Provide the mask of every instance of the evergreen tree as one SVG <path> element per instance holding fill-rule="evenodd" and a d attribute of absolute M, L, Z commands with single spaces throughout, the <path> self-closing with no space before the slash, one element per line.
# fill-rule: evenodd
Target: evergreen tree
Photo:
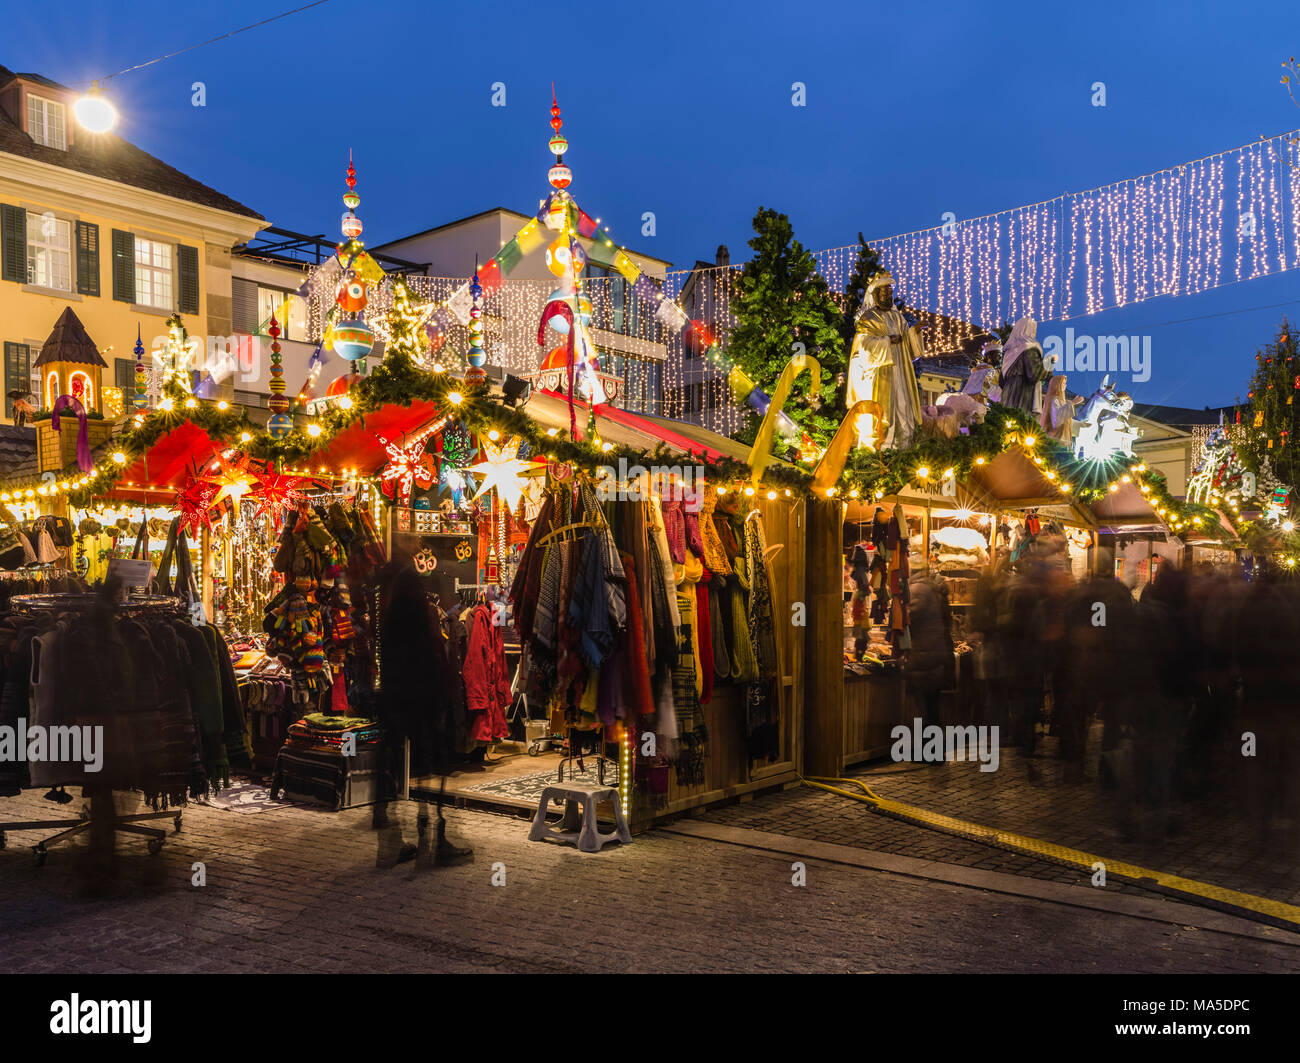
<path fill-rule="evenodd" d="M 843 312 L 816 267 L 813 257 L 794 237 L 788 216 L 761 206 L 753 221 L 756 236 L 748 242 L 755 254 L 741 271 L 730 306 L 736 321 L 729 340 L 728 355 L 761 387 L 770 394 L 780 374 L 801 343 L 805 352 L 816 357 L 824 372 L 819 395 L 810 395 L 811 378 L 804 373 L 796 382 L 783 410 L 819 444 L 829 440 L 844 416 L 842 399 L 837 395 L 836 376 L 845 370 L 845 344 L 841 331 Z M 754 417 L 740 436 L 751 440 L 758 427 Z"/>
<path fill-rule="evenodd" d="M 877 252 L 867 245 L 861 233 L 858 233 L 859 249 L 854 269 L 844 289 L 844 314 L 840 331 L 845 343 L 844 352 L 850 351 L 855 331 L 856 318 L 865 300 L 867 285 L 873 275 L 883 269 Z"/>
<path fill-rule="evenodd" d="M 1286 485 L 1295 486 L 1300 478 L 1300 400 L 1300 361 L 1296 336 L 1284 317 L 1277 338 L 1256 355 L 1257 367 L 1251 381 L 1248 408 L 1243 418 L 1247 453 L 1254 469 L 1258 470 L 1266 457 L 1275 475 Z"/>

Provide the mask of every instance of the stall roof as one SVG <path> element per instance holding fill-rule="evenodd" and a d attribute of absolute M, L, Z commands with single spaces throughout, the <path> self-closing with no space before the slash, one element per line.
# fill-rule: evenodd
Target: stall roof
<path fill-rule="evenodd" d="M 443 412 L 434 402 L 414 401 L 408 406 L 389 404 L 367 413 L 303 461 L 303 465 L 312 469 L 324 468 L 332 472 L 343 469 L 356 469 L 368 475 L 376 472 L 387 464 L 387 450 L 377 437 L 381 436 L 398 446 L 405 446 L 437 420 Z"/>
<path fill-rule="evenodd" d="M 1062 492 L 1056 482 L 1048 478 L 1042 469 L 1020 448 L 1014 447 L 1000 453 L 985 464 L 973 466 L 969 479 L 975 489 L 998 501 L 1001 508 L 1033 508 L 1039 506 L 1069 504 L 1069 497 Z"/>
<path fill-rule="evenodd" d="M 597 428 L 602 439 L 613 444 L 649 450 L 660 444 L 682 454 L 701 454 L 710 460 L 725 458 L 743 461 L 749 453 L 748 447 L 698 426 L 663 418 L 638 414 L 606 405 L 599 408 L 597 415 Z M 568 430 L 571 424 L 567 400 L 563 396 L 547 391 L 534 391 L 524 408 L 528 415 L 545 427 Z M 579 425 L 586 425 L 588 406 L 575 400 L 574 405 Z"/>
<path fill-rule="evenodd" d="M 1117 490 L 1090 504 L 1090 509 L 1098 524 L 1109 527 L 1151 526 L 1166 530 L 1150 501 L 1134 482 L 1118 483 Z"/>
<path fill-rule="evenodd" d="M 126 468 L 115 486 L 102 497 L 156 504 L 170 500 L 175 493 L 184 487 L 187 476 L 197 473 L 223 447 L 202 428 L 186 420 L 158 438 L 141 457 Z"/>

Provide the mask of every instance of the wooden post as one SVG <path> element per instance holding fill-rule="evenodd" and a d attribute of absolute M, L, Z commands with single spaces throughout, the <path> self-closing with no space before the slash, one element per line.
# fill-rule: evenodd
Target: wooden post
<path fill-rule="evenodd" d="M 806 505 L 806 613 L 804 685 L 804 773 L 811 776 L 836 777 L 841 773 L 845 750 L 843 641 L 842 511 L 839 501 L 810 498 Z"/>
<path fill-rule="evenodd" d="M 201 581 L 200 594 L 204 615 L 209 622 L 213 622 L 211 545 L 211 534 L 209 528 L 205 523 L 201 529 L 200 545 L 201 549 L 200 566 Z"/>

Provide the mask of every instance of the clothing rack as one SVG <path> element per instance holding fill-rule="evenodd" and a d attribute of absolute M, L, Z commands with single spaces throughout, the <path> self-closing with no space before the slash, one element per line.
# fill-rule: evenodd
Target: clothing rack
<path fill-rule="evenodd" d="M 0 849 L 5 848 L 5 831 L 68 828 L 32 846 L 37 865 L 43 867 L 50 847 L 98 827 L 101 822 L 108 831 L 146 836 L 149 855 L 158 855 L 167 835 L 166 829 L 140 826 L 140 822 L 161 819 L 172 819 L 175 834 L 181 831 L 182 813 L 180 807 L 166 811 L 123 815 L 98 813 L 100 805 L 113 809 L 111 792 L 90 793 L 91 809 L 83 808 L 76 818 L 60 820 L 0 822 Z M 116 615 L 162 615 L 169 611 L 184 616 L 179 599 L 161 595 L 144 595 L 119 603 L 112 603 L 100 594 L 91 591 L 61 594 L 36 594 L 16 595 L 10 599 L 11 607 L 26 615 L 56 611 L 84 610 L 96 606 L 113 606 Z"/>
<path fill-rule="evenodd" d="M 579 530 L 588 528 L 596 529 L 601 526 L 597 522 L 588 520 L 570 523 L 554 529 L 539 539 L 536 545 L 539 547 L 558 537 L 560 541 L 568 541 L 575 537 L 575 533 Z"/>

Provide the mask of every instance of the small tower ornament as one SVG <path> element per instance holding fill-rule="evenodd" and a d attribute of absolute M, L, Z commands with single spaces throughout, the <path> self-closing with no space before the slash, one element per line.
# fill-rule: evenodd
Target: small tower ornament
<path fill-rule="evenodd" d="M 560 131 L 562 126 L 561 111 L 558 105 L 553 86 L 553 99 L 550 124 L 553 130 L 553 134 L 549 142 L 549 148 L 555 156 L 555 163 L 549 171 L 548 178 L 551 185 L 559 191 L 566 190 L 572 180 L 572 172 L 562 159 L 568 145 L 567 140 Z"/>
<path fill-rule="evenodd" d="M 465 385 L 470 390 L 481 390 L 487 386 L 487 374 L 485 368 L 486 352 L 483 346 L 484 337 L 483 320 L 483 288 L 479 280 L 477 263 L 470 290 L 472 301 L 470 310 L 469 335 L 469 348 L 467 354 L 468 368 L 465 374 Z"/>
<path fill-rule="evenodd" d="M 293 420 L 289 412 L 290 402 L 286 394 L 287 387 L 284 377 L 281 349 L 278 339 L 281 331 L 273 312 L 267 332 L 271 335 L 270 380 L 268 386 L 271 393 L 268 403 L 271 414 L 267 426 L 268 433 L 276 438 L 285 436 L 292 430 Z"/>
<path fill-rule="evenodd" d="M 347 209 L 340 220 L 344 239 L 337 247 L 338 258 L 346 270 L 342 286 L 336 296 L 336 301 L 341 312 L 359 316 L 337 322 L 331 329 L 331 347 L 345 360 L 355 363 L 355 371 L 362 374 L 365 370 L 365 359 L 373 349 L 374 341 L 373 331 L 361 316 L 368 302 L 365 282 L 352 270 L 352 264 L 365 248 L 359 237 L 362 231 L 362 224 L 354 209 L 359 206 L 360 198 L 355 189 L 357 178 L 352 156 L 350 151 L 346 182 L 349 190 L 343 195 L 343 203 Z"/>
<path fill-rule="evenodd" d="M 134 374 L 134 393 L 132 404 L 135 410 L 142 411 L 148 407 L 147 380 L 147 372 L 144 360 L 145 352 L 139 325 L 138 326 L 136 343 L 133 349 L 136 359 Z"/>

